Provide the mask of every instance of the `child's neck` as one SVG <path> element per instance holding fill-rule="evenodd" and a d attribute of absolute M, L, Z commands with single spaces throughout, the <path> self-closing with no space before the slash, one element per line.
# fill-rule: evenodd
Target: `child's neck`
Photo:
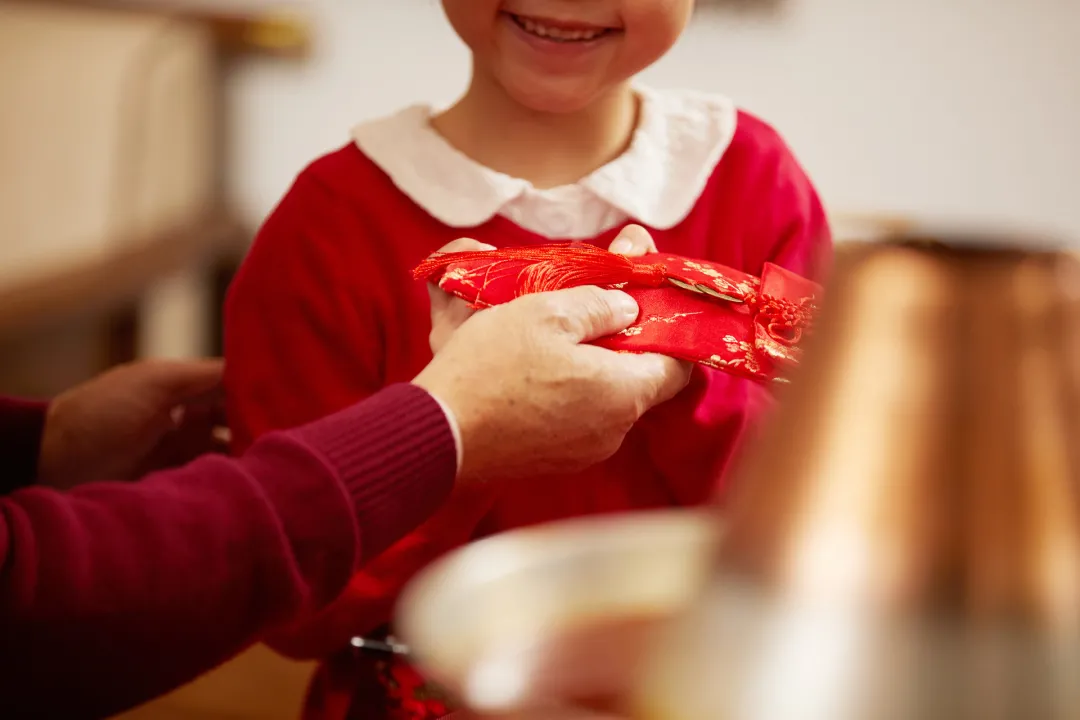
<path fill-rule="evenodd" d="M 480 77 L 475 71 L 468 91 L 455 105 L 432 119 L 432 125 L 453 146 L 480 164 L 510 176 L 527 180 L 538 188 L 550 188 L 574 183 L 620 155 L 629 145 L 637 122 L 638 100 L 628 84 L 615 88 L 580 111 L 562 114 L 534 112 L 511 99 L 493 79 Z"/>

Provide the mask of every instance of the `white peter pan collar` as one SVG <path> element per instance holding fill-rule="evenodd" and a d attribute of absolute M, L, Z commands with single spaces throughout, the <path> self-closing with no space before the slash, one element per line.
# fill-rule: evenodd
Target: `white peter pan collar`
<path fill-rule="evenodd" d="M 351 134 L 358 147 L 391 178 L 399 189 L 439 221 L 454 228 L 475 227 L 501 214 L 524 228 L 553 239 L 579 239 L 592 237 L 630 219 L 662 230 L 679 224 L 691 211 L 735 133 L 738 109 L 726 97 L 689 91 L 655 91 L 638 88 L 642 101 L 639 125 L 626 152 L 575 184 L 539 190 L 527 181 L 502 174 L 477 163 L 449 144 L 431 126 L 432 107 L 416 105 L 393 115 L 358 125 Z"/>

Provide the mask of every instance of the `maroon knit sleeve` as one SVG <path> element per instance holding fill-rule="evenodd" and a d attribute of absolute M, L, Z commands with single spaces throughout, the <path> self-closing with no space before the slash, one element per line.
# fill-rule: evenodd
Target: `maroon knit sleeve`
<path fill-rule="evenodd" d="M 27 401 L 0 397 L 0 495 L 4 494 L 33 483 L 36 476 L 39 451 L 48 404 L 43 402 Z"/>
<path fill-rule="evenodd" d="M 63 494 L 40 486 L 20 490 L 0 499 L 0 705 L 8 717 L 107 717 L 175 688 L 238 653 L 267 630 L 324 606 L 340 591 L 359 564 L 423 522 L 450 494 L 456 469 L 456 450 L 450 426 L 438 402 L 418 387 L 391 386 L 361 404 L 298 430 L 265 435 L 241 458 L 207 457 L 179 470 L 161 472 L 137 483 L 96 483 Z"/>

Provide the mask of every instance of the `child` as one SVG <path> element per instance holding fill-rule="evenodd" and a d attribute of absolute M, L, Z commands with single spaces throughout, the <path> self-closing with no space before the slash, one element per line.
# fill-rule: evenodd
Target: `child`
<path fill-rule="evenodd" d="M 691 16 L 694 0 L 442 0 L 449 22 L 473 52 L 473 74 L 466 94 L 444 113 L 418 106 L 356 128 L 352 143 L 309 165 L 263 227 L 231 291 L 226 310 L 227 385 L 237 452 L 271 429 L 293 426 L 345 406 L 391 383 L 410 380 L 430 359 L 426 288 L 410 279 L 410 270 L 430 253 L 462 235 L 499 247 L 578 239 L 606 247 L 630 221 L 647 227 L 661 251 L 715 261 L 757 275 L 767 261 L 812 277 L 830 242 L 818 195 L 787 147 L 770 127 L 717 95 L 632 89 L 629 79 L 661 57 L 675 42 Z M 331 610 L 270 640 L 275 647 L 295 657 L 330 657 L 316 678 L 306 712 L 310 718 L 437 718 L 443 709 L 427 688 L 408 692 L 419 680 L 395 657 L 349 648 L 352 636 L 374 637 L 386 624 L 401 586 L 430 560 L 471 539 L 502 530 L 569 516 L 701 503 L 713 494 L 752 411 L 758 388 L 716 372 L 697 369 L 686 392 L 643 418 L 614 458 L 583 473 L 502 487 L 499 494 L 461 488 L 423 528 L 386 551 L 358 576 Z"/>

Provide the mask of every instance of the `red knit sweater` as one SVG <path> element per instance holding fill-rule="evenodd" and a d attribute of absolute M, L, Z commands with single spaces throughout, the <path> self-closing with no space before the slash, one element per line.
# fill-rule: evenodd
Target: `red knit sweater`
<path fill-rule="evenodd" d="M 351 144 L 308 166 L 264 225 L 231 290 L 226 309 L 226 379 L 232 427 L 239 451 L 267 431 L 300 423 L 365 397 L 387 384 L 411 379 L 430 360 L 428 300 L 424 286 L 410 279 L 410 269 L 430 253 L 463 234 L 502 248 L 549 241 L 500 217 L 464 231 L 440 223 L 403 194 L 371 160 Z M 273 639 L 276 647 L 296 656 L 319 657 L 343 648 L 351 635 L 366 632 L 386 622 L 402 584 L 433 558 L 479 535 L 568 516 L 700 503 L 713 494 L 762 391 L 757 387 L 713 371 L 696 371 L 690 387 L 676 399 L 652 411 L 635 427 L 615 457 L 583 473 L 499 486 L 499 492 L 457 491 L 434 518 L 354 576 L 345 595 L 320 617 Z M 670 230 L 652 230 L 662 251 L 712 260 L 757 275 L 767 260 L 811 277 L 829 242 L 825 217 L 815 190 L 784 143 L 769 126 L 747 114 L 740 114 L 737 131 L 690 216 Z M 605 248 L 618 232 L 616 228 L 591 240 Z"/>
<path fill-rule="evenodd" d="M 96 483 L 65 494 L 31 486 L 46 406 L 0 399 L 0 629 L 0 718 L 93 718 L 109 716 L 177 687 L 236 654 L 266 630 L 323 605 L 337 594 L 355 569 L 428 517 L 450 492 L 456 461 L 453 437 L 443 412 L 428 394 L 410 384 L 388 388 L 359 406 L 297 430 L 265 436 L 242 460 L 210 458 L 130 484 Z"/>

